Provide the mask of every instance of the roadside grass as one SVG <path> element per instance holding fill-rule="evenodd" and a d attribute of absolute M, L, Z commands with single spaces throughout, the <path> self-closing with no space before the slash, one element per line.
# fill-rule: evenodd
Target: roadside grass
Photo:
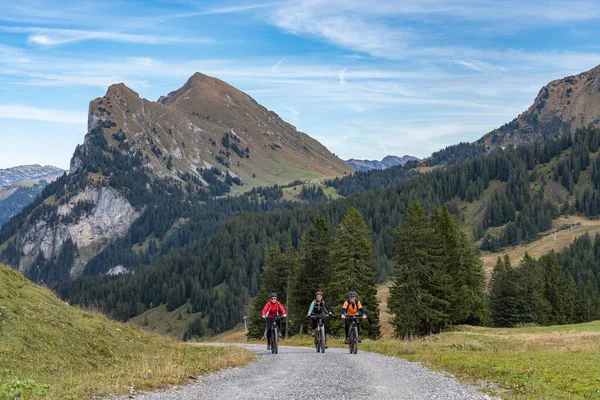
<path fill-rule="evenodd" d="M 6 266 L 0 266 L 0 400 L 9 399 L 63 398 L 67 399 L 94 398 L 111 394 L 126 394 L 184 383 L 195 376 L 219 369 L 246 364 L 255 358 L 254 354 L 242 348 L 218 347 L 192 347 L 161 336 L 147 333 L 134 326 L 111 321 L 102 315 L 71 307 L 60 300 L 48 289 L 34 285 L 17 272 Z"/>

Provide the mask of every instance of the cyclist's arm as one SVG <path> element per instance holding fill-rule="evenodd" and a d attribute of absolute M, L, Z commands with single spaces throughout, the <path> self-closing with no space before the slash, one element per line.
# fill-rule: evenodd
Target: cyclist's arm
<path fill-rule="evenodd" d="M 282 304 L 278 302 L 277 305 L 279 311 L 282 315 L 283 316 L 285 317 L 286 315 L 286 311 L 282 305 Z"/>
<path fill-rule="evenodd" d="M 327 306 L 327 303 L 323 300 L 324 308 L 324 310 L 328 315 L 330 312 Z"/>
<path fill-rule="evenodd" d="M 262 311 L 262 317 L 264 318 L 266 315 L 267 311 L 269 307 L 269 302 L 267 302 L 264 307 Z"/>
<path fill-rule="evenodd" d="M 307 316 L 308 317 L 312 315 L 313 310 L 315 302 L 314 300 L 313 300 L 310 305 L 309 308 Z"/>
<path fill-rule="evenodd" d="M 341 315 L 345 315 L 347 307 L 348 307 L 348 303 L 349 302 L 345 301 L 341 310 Z"/>
<path fill-rule="evenodd" d="M 357 304 L 358 308 L 362 315 L 365 315 L 365 311 L 360 301 L 358 301 Z"/>

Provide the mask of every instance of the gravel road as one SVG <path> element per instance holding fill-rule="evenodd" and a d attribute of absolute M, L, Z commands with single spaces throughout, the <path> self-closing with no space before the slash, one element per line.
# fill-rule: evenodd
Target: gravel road
<path fill-rule="evenodd" d="M 431 400 L 438 399 L 451 400 L 492 399 L 492 398 L 458 382 L 453 378 L 425 368 L 419 364 L 392 357 L 366 352 L 359 351 L 357 355 L 350 355 L 347 349 L 328 349 L 325 354 L 319 354 L 312 348 L 280 346 L 279 354 L 275 355 L 266 350 L 266 345 L 242 345 L 260 355 L 259 360 L 245 367 L 229 369 L 201 377 L 195 383 L 174 389 L 135 396 L 138 400 L 173 399 L 193 400 L 200 399 L 376 399 L 424 399 Z"/>

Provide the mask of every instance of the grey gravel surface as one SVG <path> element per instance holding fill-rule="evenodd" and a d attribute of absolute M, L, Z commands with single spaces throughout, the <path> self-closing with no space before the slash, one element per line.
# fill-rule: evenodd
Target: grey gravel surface
<path fill-rule="evenodd" d="M 259 360 L 244 367 L 225 370 L 199 378 L 195 383 L 166 391 L 138 395 L 133 398 L 140 400 L 175 399 L 191 400 L 196 399 L 376 399 L 424 399 L 431 400 L 438 399 L 451 400 L 491 399 L 493 398 L 459 383 L 453 378 L 442 373 L 429 370 L 418 363 L 409 362 L 398 358 L 360 351 L 355 355 L 350 355 L 347 349 L 329 349 L 323 354 L 316 353 L 315 349 L 308 348 L 281 346 L 277 355 L 266 350 L 266 345 L 242 345 L 260 355 Z"/>

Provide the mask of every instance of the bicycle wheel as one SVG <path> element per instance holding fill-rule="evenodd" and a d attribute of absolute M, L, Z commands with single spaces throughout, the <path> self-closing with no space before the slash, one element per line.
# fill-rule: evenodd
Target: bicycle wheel
<path fill-rule="evenodd" d="M 354 337 L 355 339 L 354 350 L 354 354 L 357 354 L 358 348 L 359 343 L 358 342 L 359 337 L 357 328 L 355 327 L 354 329 L 355 333 Z"/>
<path fill-rule="evenodd" d="M 325 351 L 325 335 L 324 328 L 321 328 L 319 331 L 319 341 L 321 345 L 321 353 L 324 353 Z"/>
<path fill-rule="evenodd" d="M 348 341 L 350 354 L 353 354 L 354 352 L 354 346 L 355 340 L 354 336 L 355 334 L 354 329 L 351 329 L 349 333 L 349 339 Z"/>
<path fill-rule="evenodd" d="M 274 351 L 272 351 L 276 354 L 278 354 L 278 342 L 279 338 L 278 331 L 277 327 L 275 327 L 274 332 L 274 343 L 273 347 Z"/>

